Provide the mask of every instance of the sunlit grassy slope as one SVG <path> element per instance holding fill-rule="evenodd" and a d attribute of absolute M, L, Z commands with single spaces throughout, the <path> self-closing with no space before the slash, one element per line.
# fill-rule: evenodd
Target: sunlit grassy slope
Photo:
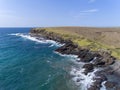
<path fill-rule="evenodd" d="M 112 53 L 112 55 L 119 59 L 120 59 L 120 28 L 100 28 L 84 27 L 52 27 L 48 28 L 43 28 L 48 32 L 52 32 L 61 36 L 62 38 L 67 39 L 71 39 L 72 41 L 80 46 L 89 48 L 94 51 L 96 51 L 100 49 L 110 50 Z M 41 30 L 41 28 L 36 28 L 36 30 Z"/>

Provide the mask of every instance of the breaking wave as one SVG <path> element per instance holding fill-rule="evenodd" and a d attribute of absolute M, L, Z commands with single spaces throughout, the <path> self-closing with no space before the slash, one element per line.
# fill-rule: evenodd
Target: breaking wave
<path fill-rule="evenodd" d="M 31 35 L 23 33 L 13 33 L 11 34 L 7 34 L 9 35 L 18 36 L 23 38 L 26 39 L 40 43 L 48 44 L 52 44 L 48 47 L 58 46 L 62 46 L 63 45 L 57 42 L 52 40 L 48 40 L 41 37 L 37 38 L 39 37 L 32 37 Z"/>

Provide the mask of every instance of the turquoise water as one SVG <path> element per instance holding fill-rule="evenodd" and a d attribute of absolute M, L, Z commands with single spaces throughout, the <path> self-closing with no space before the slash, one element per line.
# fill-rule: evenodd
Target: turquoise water
<path fill-rule="evenodd" d="M 75 88 L 73 84 L 72 83 L 71 78 L 69 75 L 70 69 L 73 64 L 71 60 L 72 58 L 65 56 L 61 56 L 55 53 L 54 50 L 59 46 L 55 44 L 57 43 L 49 42 L 45 42 L 44 40 L 40 42 L 39 42 L 36 40 L 29 38 L 27 38 L 27 34 L 29 33 L 30 28 L 0 28 L 0 90 L 75 90 Z"/>

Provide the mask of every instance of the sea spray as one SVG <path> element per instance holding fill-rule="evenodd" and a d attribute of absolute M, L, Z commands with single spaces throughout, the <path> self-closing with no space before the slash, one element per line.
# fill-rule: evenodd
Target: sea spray
<path fill-rule="evenodd" d="M 63 57 L 69 57 L 69 61 L 70 60 L 75 64 L 77 64 L 75 66 L 71 66 L 70 76 L 71 74 L 72 78 L 71 78 L 74 84 L 78 87 L 79 87 L 80 90 L 87 90 L 92 84 L 93 86 L 94 80 L 95 76 L 96 77 L 95 73 L 101 69 L 96 68 L 91 72 L 86 75 L 84 73 L 85 69 L 81 67 L 86 63 L 82 62 L 78 62 L 76 61 L 81 59 L 80 58 L 79 59 L 77 55 L 73 55 L 69 54 L 70 55 L 64 54 L 62 54 L 58 52 L 55 51 L 53 52 Z M 106 90 L 103 85 L 101 89 L 102 90 Z"/>

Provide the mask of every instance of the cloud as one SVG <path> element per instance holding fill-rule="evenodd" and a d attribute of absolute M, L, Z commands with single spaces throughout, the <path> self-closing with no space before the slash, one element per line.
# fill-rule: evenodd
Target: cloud
<path fill-rule="evenodd" d="M 90 0 L 87 2 L 92 3 L 96 1 L 97 0 Z"/>
<path fill-rule="evenodd" d="M 93 13 L 96 13 L 100 10 L 96 9 L 88 9 L 90 10 L 85 10 L 81 11 L 76 15 L 73 17 L 77 18 L 81 18 L 79 17 L 84 18 L 82 17 L 87 16 Z"/>
<path fill-rule="evenodd" d="M 88 10 L 80 11 L 80 13 L 94 13 L 100 11 L 97 9 L 90 9 Z"/>

